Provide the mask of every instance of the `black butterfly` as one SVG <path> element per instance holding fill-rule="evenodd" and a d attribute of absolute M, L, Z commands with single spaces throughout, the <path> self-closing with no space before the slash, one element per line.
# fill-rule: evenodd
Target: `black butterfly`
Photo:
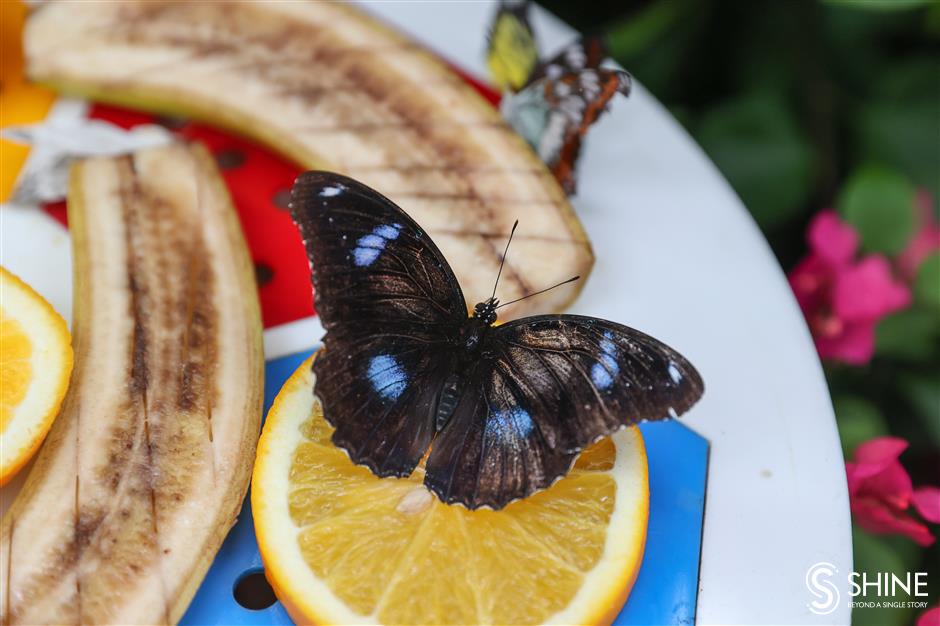
<path fill-rule="evenodd" d="M 681 415 L 700 398 L 704 385 L 694 367 L 670 347 L 634 329 L 605 320 L 573 315 L 546 315 L 524 318 L 496 326 L 498 300 L 491 296 L 468 314 L 463 293 L 447 261 L 422 228 L 390 200 L 355 180 L 334 173 L 308 172 L 298 178 L 292 190 L 291 212 L 301 231 L 312 267 L 316 308 L 325 328 L 324 347 L 314 362 L 315 390 L 327 421 L 335 427 L 332 442 L 379 476 L 409 476 L 430 447 L 424 482 L 443 502 L 496 509 L 547 487 L 568 472 L 580 450 L 623 426 Z"/>

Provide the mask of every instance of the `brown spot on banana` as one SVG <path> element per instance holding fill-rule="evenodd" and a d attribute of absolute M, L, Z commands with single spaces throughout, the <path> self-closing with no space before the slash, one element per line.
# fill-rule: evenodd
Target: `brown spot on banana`
<path fill-rule="evenodd" d="M 75 371 L 64 405 L 26 483 L 0 528 L 0 577 L 0 613 L 6 623 L 153 623 L 179 620 L 237 514 L 246 491 L 261 415 L 263 362 L 260 319 L 252 265 L 228 196 L 210 155 L 200 146 L 174 145 L 125 157 L 82 161 L 73 169 L 69 198 L 69 216 L 75 259 Z"/>
<path fill-rule="evenodd" d="M 392 198 L 429 231 L 446 230 L 451 234 L 436 240 L 472 302 L 489 294 L 505 241 L 481 234 L 507 233 L 518 218 L 520 246 L 510 255 L 498 295 L 505 301 L 573 274 L 587 276 L 594 261 L 590 245 L 561 188 L 525 142 L 509 129 L 495 111 L 433 55 L 352 7 L 328 2 L 181 3 L 168 1 L 100 3 L 94 12 L 69 2 L 50 2 L 30 17 L 24 37 L 29 76 L 68 92 L 172 115 L 200 118 L 256 138 L 307 168 L 331 169 L 354 176 Z M 583 280 L 501 310 L 506 318 L 561 309 L 575 297 Z"/>

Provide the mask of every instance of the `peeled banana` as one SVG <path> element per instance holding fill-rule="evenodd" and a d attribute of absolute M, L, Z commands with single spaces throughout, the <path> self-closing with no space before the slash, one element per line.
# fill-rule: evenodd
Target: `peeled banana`
<path fill-rule="evenodd" d="M 78 163 L 71 172 L 68 210 L 74 257 L 74 372 L 62 409 L 18 497 L 4 517 L 0 534 L 0 615 L 4 624 L 135 624 L 174 623 L 181 617 L 239 511 L 246 490 L 261 418 L 263 367 L 260 317 L 252 264 L 234 211 L 211 156 L 202 148 L 175 144 L 122 157 L 89 159 Z"/>
<path fill-rule="evenodd" d="M 589 241 L 553 175 L 492 108 L 447 67 L 422 48 L 354 8 L 335 2 L 191 2 L 133 0 L 118 2 L 46 2 L 30 16 L 25 29 L 25 58 L 30 78 L 66 92 L 143 109 L 200 118 L 256 138 L 308 169 L 330 169 L 357 178 L 396 201 L 429 232 L 450 262 L 471 304 L 490 296 L 504 244 L 515 219 L 520 221 L 497 294 L 504 302 L 577 274 L 586 278 L 594 261 Z M 504 318 L 561 309 L 575 297 L 584 279 L 501 310 Z"/>

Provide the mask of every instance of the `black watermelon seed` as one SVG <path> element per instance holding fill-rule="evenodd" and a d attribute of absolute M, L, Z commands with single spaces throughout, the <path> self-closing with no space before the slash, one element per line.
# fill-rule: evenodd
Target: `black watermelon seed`
<path fill-rule="evenodd" d="M 224 170 L 233 169 L 239 167 L 245 163 L 246 157 L 241 151 L 234 149 L 224 149 L 215 154 L 218 166 Z"/>
<path fill-rule="evenodd" d="M 263 286 L 266 285 L 272 281 L 274 277 L 274 271 L 272 267 L 265 263 L 261 262 L 255 262 L 255 267 L 256 281 L 259 286 Z"/>

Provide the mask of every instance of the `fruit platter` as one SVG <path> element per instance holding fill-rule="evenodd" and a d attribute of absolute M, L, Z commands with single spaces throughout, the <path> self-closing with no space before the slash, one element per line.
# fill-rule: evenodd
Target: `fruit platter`
<path fill-rule="evenodd" d="M 3 623 L 351 624 L 615 623 L 620 624 L 756 623 L 763 609 L 780 621 L 806 621 L 801 592 L 807 554 L 849 558 L 848 519 L 830 515 L 832 493 L 846 495 L 829 399 L 798 309 L 769 250 L 729 188 L 674 121 L 602 49 L 528 2 L 464 3 L 128 2 L 84 4 L 50 2 L 3 7 L 4 60 L 2 210 L 3 447 L 0 613 Z M 757 557 L 778 567 L 754 574 Z M 769 585 L 781 592 L 777 601 L 757 591 Z M 793 508 L 821 512 L 793 520 Z"/>

